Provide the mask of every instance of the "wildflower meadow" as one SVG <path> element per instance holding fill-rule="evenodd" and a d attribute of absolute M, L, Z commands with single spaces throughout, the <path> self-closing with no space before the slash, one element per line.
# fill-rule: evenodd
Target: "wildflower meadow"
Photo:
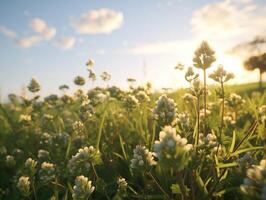
<path fill-rule="evenodd" d="M 153 200 L 166 199 L 197 200 L 202 199 L 233 200 L 266 199 L 266 160 L 265 156 L 266 122 L 266 95 L 262 88 L 258 89 L 254 86 L 233 86 L 229 84 L 234 78 L 234 74 L 215 62 L 217 58 L 215 50 L 204 40 L 195 51 L 191 67 L 180 64 L 175 69 L 185 71 L 184 81 L 188 82 L 190 86 L 182 89 L 169 91 L 154 91 L 151 83 L 136 86 L 134 78 L 128 78 L 129 87 L 125 89 L 110 85 L 111 75 L 106 71 L 98 75 L 94 70 L 97 61 L 90 59 L 84 65 L 84 70 L 87 70 L 87 77 L 77 76 L 72 79 L 78 89 L 72 95 L 67 84 L 58 87 L 58 93 L 43 97 L 39 94 L 43 87 L 34 77 L 27 85 L 28 95 L 9 94 L 8 101 L 0 103 L 0 199 L 7 200 L 31 199 L 36 200 L 83 200 L 94 199 L 101 200 L 142 199 Z M 97 79 L 103 80 L 105 84 L 101 87 L 92 86 Z M 86 82 L 93 83 L 91 88 L 84 87 Z M 210 79 L 217 84 L 209 84 Z"/>

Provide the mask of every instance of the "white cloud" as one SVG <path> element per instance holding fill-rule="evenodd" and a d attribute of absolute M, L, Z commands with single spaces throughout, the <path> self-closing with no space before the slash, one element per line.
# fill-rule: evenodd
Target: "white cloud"
<path fill-rule="evenodd" d="M 16 38 L 17 35 L 16 32 L 15 32 L 4 26 L 0 26 L 0 33 L 9 38 Z"/>
<path fill-rule="evenodd" d="M 76 41 L 75 37 L 62 37 L 58 39 L 58 43 L 59 47 L 63 49 L 64 50 L 68 50 L 74 47 L 74 46 L 76 42 Z"/>
<path fill-rule="evenodd" d="M 56 34 L 56 29 L 53 27 L 48 26 L 48 25 L 43 19 L 37 18 L 33 18 L 35 19 L 31 20 L 30 25 L 32 29 L 41 35 L 47 40 L 49 40 L 53 38 Z"/>
<path fill-rule="evenodd" d="M 260 7 L 253 3 L 249 0 L 224 0 L 224 1 L 208 4 L 205 6 L 194 12 L 191 21 L 193 34 L 197 37 L 207 39 L 224 40 L 237 42 L 246 40 L 251 39 L 257 35 L 265 34 L 266 28 L 266 14 L 265 16 L 266 8 L 260 6 Z"/>
<path fill-rule="evenodd" d="M 24 48 L 28 48 L 33 46 L 39 43 L 43 40 L 43 38 L 39 36 L 31 36 L 29 37 L 23 38 L 16 41 L 19 46 Z"/>
<path fill-rule="evenodd" d="M 48 26 L 48 25 L 43 19 L 37 18 L 33 18 L 35 19 L 31 20 L 30 25 L 33 30 L 41 35 L 44 39 L 49 40 L 53 38 L 56 34 L 56 29 L 53 27 Z"/>
<path fill-rule="evenodd" d="M 120 28 L 123 24 L 124 19 L 123 14 L 122 12 L 119 12 L 109 9 L 102 8 L 102 9 L 95 10 L 89 11 L 81 16 L 79 19 L 72 22 L 72 25 L 76 31 L 77 32 L 81 34 L 96 34 L 103 33 L 107 34 L 110 33 L 116 29 Z"/>
<path fill-rule="evenodd" d="M 39 18 L 35 18 L 30 21 L 30 27 L 38 34 L 36 35 L 30 36 L 16 40 L 16 42 L 20 47 L 25 48 L 29 48 L 45 40 L 47 41 L 52 39 L 56 34 L 56 29 L 52 27 L 48 26 L 48 24 L 43 20 Z"/>

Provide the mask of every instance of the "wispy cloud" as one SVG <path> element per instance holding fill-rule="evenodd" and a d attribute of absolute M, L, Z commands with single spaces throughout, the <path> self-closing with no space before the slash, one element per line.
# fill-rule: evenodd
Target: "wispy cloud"
<path fill-rule="evenodd" d="M 40 34 L 44 39 L 49 40 L 53 38 L 56 34 L 56 29 L 53 27 L 48 26 L 48 24 L 42 19 L 38 18 L 34 18 L 30 23 L 30 27 L 36 32 Z"/>
<path fill-rule="evenodd" d="M 19 46 L 23 48 L 27 48 L 32 47 L 32 46 L 37 44 L 41 42 L 44 39 L 40 36 L 36 35 L 37 36 L 32 36 L 20 39 L 19 38 L 16 42 Z"/>
<path fill-rule="evenodd" d="M 16 38 L 17 34 L 15 31 L 11 30 L 8 28 L 4 26 L 0 26 L 0 33 L 9 38 Z"/>
<path fill-rule="evenodd" d="M 240 40 L 252 39 L 254 36 L 258 35 L 265 34 L 266 28 L 266 14 L 265 16 L 266 8 L 264 7 L 258 6 L 249 0 L 224 0 L 224 1 L 208 4 L 198 10 L 194 12 L 191 20 L 192 28 L 192 32 L 196 37 L 208 39 L 222 40 L 233 41 L 237 42 Z"/>
<path fill-rule="evenodd" d="M 73 27 L 76 31 L 77 32 L 81 34 L 96 34 L 103 33 L 107 34 L 110 33 L 116 29 L 120 28 L 123 24 L 124 20 L 123 13 L 114 10 L 102 8 L 103 9 L 93 10 L 89 11 L 81 16 L 78 20 L 76 20 L 71 23 Z"/>
<path fill-rule="evenodd" d="M 59 47 L 64 50 L 68 50 L 73 48 L 76 42 L 76 41 L 75 37 L 68 37 L 62 36 L 64 37 L 60 37 L 57 42 L 58 42 Z"/>

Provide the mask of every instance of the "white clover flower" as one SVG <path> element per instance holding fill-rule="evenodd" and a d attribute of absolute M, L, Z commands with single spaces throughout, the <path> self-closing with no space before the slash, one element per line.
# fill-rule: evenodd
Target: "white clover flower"
<path fill-rule="evenodd" d="M 186 129 L 189 128 L 190 124 L 190 119 L 188 113 L 180 113 L 178 114 L 177 115 L 177 122 L 181 127 Z"/>
<path fill-rule="evenodd" d="M 46 184 L 55 179 L 55 171 L 56 173 L 55 165 L 53 163 L 43 162 L 41 165 L 41 170 L 40 168 L 39 174 L 41 182 L 42 182 Z"/>
<path fill-rule="evenodd" d="M 249 195 L 252 196 L 261 196 L 261 199 L 265 199 L 266 195 L 266 181 L 265 183 L 266 177 L 266 159 L 262 159 L 259 165 L 253 165 L 252 167 L 247 170 L 246 175 L 247 176 L 244 180 L 242 186 L 241 184 L 240 188 L 244 193 Z"/>
<path fill-rule="evenodd" d="M 140 102 L 149 102 L 150 100 L 150 98 L 145 91 L 140 90 L 140 91 L 137 92 L 136 97 L 139 101 Z"/>
<path fill-rule="evenodd" d="M 158 121 L 161 125 L 169 125 L 176 119 L 177 113 L 176 104 L 173 99 L 172 99 L 168 97 L 165 94 L 160 96 L 158 101 L 155 103 L 157 104 L 154 110 L 153 111 L 154 116 Z"/>
<path fill-rule="evenodd" d="M 233 116 L 233 113 L 229 112 L 225 114 L 224 119 L 225 123 L 227 123 L 233 125 L 236 123 L 236 122 Z"/>
<path fill-rule="evenodd" d="M 29 177 L 25 176 L 21 176 L 18 181 L 17 186 L 17 187 L 22 195 L 26 197 L 28 197 L 30 194 L 30 182 Z"/>
<path fill-rule="evenodd" d="M 72 126 L 73 129 L 75 134 L 80 135 L 84 134 L 85 129 L 85 125 L 80 121 L 75 121 Z"/>
<path fill-rule="evenodd" d="M 186 138 L 182 138 L 180 135 L 176 134 L 176 129 L 171 127 L 172 126 L 165 126 L 163 130 L 160 132 L 159 136 L 159 140 L 155 141 L 154 148 L 155 154 L 158 158 L 159 162 L 166 165 L 172 165 L 176 166 L 176 164 L 179 169 L 181 169 L 187 164 L 189 160 L 188 155 L 189 151 L 191 150 L 193 146 L 191 144 L 187 144 L 187 140 Z"/>
<path fill-rule="evenodd" d="M 242 106 L 245 102 L 244 98 L 243 100 L 241 96 L 234 93 L 233 93 L 231 94 L 230 95 L 228 99 L 227 99 L 225 103 L 230 107 L 235 108 L 239 106 Z"/>
<path fill-rule="evenodd" d="M 139 104 L 139 100 L 133 95 L 130 94 L 126 96 L 124 100 L 125 107 L 129 109 L 133 109 L 137 107 Z"/>
<path fill-rule="evenodd" d="M 78 175 L 85 174 L 89 173 L 92 164 L 95 165 L 100 164 L 101 162 L 101 155 L 99 151 L 92 146 L 88 147 L 85 147 L 78 150 L 78 153 L 69 160 L 68 165 L 69 172 L 73 175 Z"/>
<path fill-rule="evenodd" d="M 29 173 L 29 175 L 33 176 L 35 174 L 36 170 L 37 161 L 33 160 L 32 158 L 28 158 L 25 162 L 25 167 Z"/>
<path fill-rule="evenodd" d="M 75 180 L 75 184 L 73 188 L 73 192 L 72 197 L 74 200 L 87 200 L 91 194 L 92 194 L 96 187 L 92 186 L 92 182 L 88 180 L 88 178 L 82 175 L 81 176 L 77 176 Z"/>
<path fill-rule="evenodd" d="M 218 142 L 217 143 L 217 138 L 214 134 L 210 133 L 208 135 L 207 133 L 206 140 L 206 144 L 212 147 L 217 146 Z"/>
<path fill-rule="evenodd" d="M 42 160 L 47 159 L 49 156 L 49 152 L 45 150 L 41 149 L 38 151 L 38 158 Z"/>
<path fill-rule="evenodd" d="M 146 147 L 139 145 L 137 145 L 133 151 L 134 154 L 132 160 L 131 158 L 131 162 L 130 167 L 133 169 L 145 169 L 153 165 L 156 165 L 156 161 L 154 161 L 153 154 L 153 153 L 149 151 Z"/>
<path fill-rule="evenodd" d="M 121 190 L 123 190 L 127 188 L 128 184 L 125 179 L 126 178 L 120 178 L 120 176 L 117 180 L 118 189 Z"/>

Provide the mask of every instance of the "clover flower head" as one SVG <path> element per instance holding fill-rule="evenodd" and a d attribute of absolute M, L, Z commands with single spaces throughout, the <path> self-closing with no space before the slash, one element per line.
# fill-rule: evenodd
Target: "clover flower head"
<path fill-rule="evenodd" d="M 233 93 L 231 94 L 230 95 L 228 99 L 227 99 L 225 103 L 230 107 L 235 108 L 241 106 L 245 103 L 245 102 L 244 98 L 243 100 L 241 96 L 236 94 L 237 93 Z"/>
<path fill-rule="evenodd" d="M 234 74 L 232 73 L 230 73 L 225 70 L 224 69 L 222 65 L 219 65 L 217 69 L 218 70 L 216 70 L 208 76 L 215 81 L 220 83 L 224 83 L 234 78 Z"/>
<path fill-rule="evenodd" d="M 192 148 L 193 147 L 192 145 L 187 143 L 187 139 L 186 138 L 182 138 L 179 134 L 176 134 L 176 129 L 171 127 L 172 126 L 165 126 L 163 130 L 160 132 L 159 136 L 159 140 L 155 141 L 154 148 L 155 153 L 156 157 L 158 157 L 159 162 L 166 165 L 175 166 L 179 169 L 183 169 L 183 167 L 185 167 L 189 160 L 188 154 Z"/>
<path fill-rule="evenodd" d="M 181 113 L 177 114 L 177 122 L 181 127 L 187 129 L 185 128 L 189 128 L 190 124 L 190 119 L 188 113 L 184 112 L 185 113 Z"/>
<path fill-rule="evenodd" d="M 108 81 L 111 79 L 111 75 L 107 72 L 105 71 L 100 75 L 102 79 L 102 80 L 107 82 Z"/>
<path fill-rule="evenodd" d="M 5 159 L 5 162 L 8 167 L 14 167 L 16 164 L 16 162 L 13 156 L 9 155 L 7 155 Z"/>
<path fill-rule="evenodd" d="M 185 79 L 189 82 L 191 82 L 199 77 L 199 74 L 196 74 L 193 69 L 192 67 L 188 67 L 188 68 L 185 74 Z"/>
<path fill-rule="evenodd" d="M 90 80 L 95 81 L 96 79 L 96 74 L 92 69 L 88 69 L 89 73 L 89 76 L 88 76 Z"/>
<path fill-rule="evenodd" d="M 85 84 L 85 79 L 83 78 L 84 77 L 78 76 L 74 79 L 74 83 L 79 86 L 81 86 Z"/>
<path fill-rule="evenodd" d="M 253 165 L 251 168 L 247 169 L 246 174 L 247 177 L 244 179 L 243 183 L 240 187 L 243 193 L 247 194 L 251 196 L 261 196 L 261 199 L 265 199 L 266 195 L 266 181 L 265 183 L 266 177 L 266 159 L 262 159 L 259 165 Z"/>
<path fill-rule="evenodd" d="M 25 162 L 25 166 L 26 170 L 30 173 L 28 174 L 32 176 L 35 174 L 36 170 L 37 161 L 33 160 L 32 158 L 28 158 Z"/>
<path fill-rule="evenodd" d="M 17 187 L 22 195 L 26 197 L 28 197 L 30 194 L 30 182 L 29 177 L 25 176 L 21 176 L 18 181 L 17 186 Z"/>
<path fill-rule="evenodd" d="M 93 67 L 95 63 L 93 59 L 89 59 L 86 63 L 86 65 L 89 69 Z"/>
<path fill-rule="evenodd" d="M 39 91 L 40 91 L 41 87 L 40 89 L 40 85 L 36 79 L 32 78 L 28 86 L 27 87 L 30 92 L 35 93 Z"/>
<path fill-rule="evenodd" d="M 38 156 L 37 157 L 42 160 L 48 159 L 49 155 L 49 152 L 45 150 L 41 149 L 38 151 Z"/>
<path fill-rule="evenodd" d="M 55 164 L 46 162 L 43 162 L 41 165 L 41 170 L 40 168 L 39 174 L 41 182 L 45 183 L 46 184 L 55 179 L 55 173 L 56 171 Z"/>
<path fill-rule="evenodd" d="M 81 121 L 75 121 L 72 126 L 73 129 L 75 134 L 80 135 L 84 134 L 85 126 Z"/>
<path fill-rule="evenodd" d="M 203 41 L 199 47 L 195 52 L 194 54 L 195 54 L 193 59 L 194 65 L 197 68 L 205 69 L 209 68 L 214 61 L 216 61 L 215 54 L 215 50 L 214 52 L 206 41 Z"/>
<path fill-rule="evenodd" d="M 158 101 L 155 103 L 157 104 L 154 110 L 153 111 L 154 116 L 158 121 L 161 125 L 169 125 L 176 119 L 177 113 L 176 104 L 173 99 L 172 99 L 168 97 L 165 94 L 160 96 Z"/>
<path fill-rule="evenodd" d="M 117 180 L 118 189 L 122 190 L 127 188 L 128 184 L 125 179 L 126 178 L 119 177 Z"/>
<path fill-rule="evenodd" d="M 206 140 L 206 144 L 212 147 L 213 147 L 217 146 L 218 142 L 217 143 L 217 138 L 213 133 L 209 133 L 208 135 L 207 133 Z"/>
<path fill-rule="evenodd" d="M 156 165 L 156 161 L 154 161 L 153 154 L 153 153 L 149 151 L 146 147 L 139 145 L 137 145 L 133 151 L 134 154 L 132 160 L 131 158 L 131 162 L 130 167 L 133 169 L 145 169 L 153 165 Z"/>
<path fill-rule="evenodd" d="M 79 149 L 77 154 L 75 155 L 69 160 L 68 165 L 69 172 L 73 175 L 79 175 L 87 173 L 89 173 L 90 169 L 91 169 L 91 165 L 96 165 L 101 163 L 101 155 L 99 151 L 92 146 L 88 147 L 86 147 Z"/>
<path fill-rule="evenodd" d="M 96 187 L 92 186 L 92 182 L 88 180 L 88 178 L 82 175 L 81 176 L 77 176 L 75 180 L 75 184 L 73 188 L 73 192 L 72 197 L 74 200 L 87 200 L 91 194 L 92 194 Z"/>
<path fill-rule="evenodd" d="M 130 94 L 128 95 L 124 98 L 124 103 L 126 108 L 130 109 L 134 109 L 134 108 L 138 107 L 139 103 L 139 100 L 133 95 Z"/>
<path fill-rule="evenodd" d="M 150 99 L 146 92 L 141 90 L 137 92 L 136 97 L 139 101 L 140 102 L 149 102 L 150 100 Z"/>

